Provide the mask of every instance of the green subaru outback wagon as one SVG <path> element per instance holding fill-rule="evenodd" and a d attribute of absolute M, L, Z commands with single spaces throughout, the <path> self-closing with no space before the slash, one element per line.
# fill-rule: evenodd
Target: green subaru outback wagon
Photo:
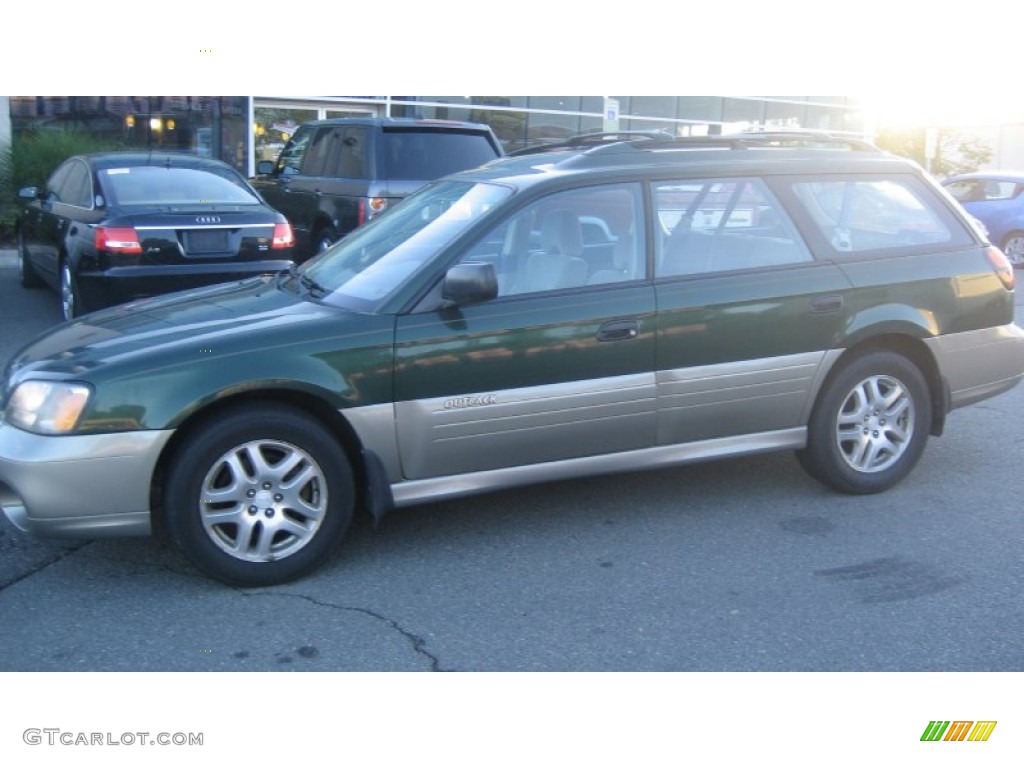
<path fill-rule="evenodd" d="M 1024 373 L 1024 334 L 1013 322 L 1014 270 L 947 195 L 915 166 L 861 143 L 823 136 L 767 133 L 687 140 L 655 136 L 584 142 L 502 160 L 434 182 L 300 267 L 289 272 L 129 303 L 64 323 L 21 350 L 7 366 L 0 393 L 0 504 L 15 526 L 40 535 L 115 536 L 165 529 L 198 569 L 230 584 L 255 585 L 290 581 L 325 561 L 359 510 L 379 518 L 391 508 L 560 478 L 661 467 L 717 457 L 793 448 L 810 475 L 843 493 L 882 492 L 908 474 L 951 410 L 1011 389 Z"/>

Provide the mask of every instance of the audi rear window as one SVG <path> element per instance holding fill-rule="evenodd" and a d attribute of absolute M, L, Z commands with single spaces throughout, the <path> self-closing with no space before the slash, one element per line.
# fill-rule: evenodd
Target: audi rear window
<path fill-rule="evenodd" d="M 246 188 L 238 183 L 217 174 L 193 168 L 150 166 L 138 166 L 107 169 L 101 172 L 102 183 L 111 202 L 117 205 L 173 205 L 210 204 L 259 205 L 260 201 Z"/>

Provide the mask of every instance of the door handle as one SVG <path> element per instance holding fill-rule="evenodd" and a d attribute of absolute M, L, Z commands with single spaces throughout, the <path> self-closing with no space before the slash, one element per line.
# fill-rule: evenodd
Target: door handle
<path fill-rule="evenodd" d="M 639 325 L 636 320 L 616 320 L 604 323 L 598 330 L 596 336 L 597 340 L 602 342 L 635 339 L 639 334 Z"/>
<path fill-rule="evenodd" d="M 824 314 L 837 312 L 841 310 L 843 306 L 843 299 L 842 295 L 836 294 L 818 297 L 812 300 L 810 304 L 810 310 L 811 314 Z"/>

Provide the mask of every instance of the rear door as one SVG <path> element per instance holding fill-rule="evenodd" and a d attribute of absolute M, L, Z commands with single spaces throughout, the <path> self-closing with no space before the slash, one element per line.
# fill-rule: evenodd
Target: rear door
<path fill-rule="evenodd" d="M 848 281 L 833 263 L 816 261 L 789 217 L 763 180 L 756 178 L 698 178 L 654 183 L 653 190 L 657 236 L 655 267 L 658 308 L 658 444 L 669 444 L 798 428 L 804 421 L 816 380 L 824 373 L 842 329 Z"/>
<path fill-rule="evenodd" d="M 465 252 L 460 260 L 492 263 L 498 276 L 499 297 L 486 303 L 456 309 L 432 309 L 398 318 L 396 351 L 396 413 L 403 474 L 409 480 L 528 465 L 650 447 L 655 441 L 655 292 L 646 275 L 641 185 L 611 184 L 552 194 L 512 214 Z M 599 222 L 615 239 L 598 243 L 584 236 L 582 224 Z"/>

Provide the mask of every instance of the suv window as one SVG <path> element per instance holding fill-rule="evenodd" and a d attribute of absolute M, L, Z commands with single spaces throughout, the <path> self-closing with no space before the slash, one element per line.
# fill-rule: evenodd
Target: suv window
<path fill-rule="evenodd" d="M 279 173 L 287 175 L 295 174 L 301 171 L 303 158 L 314 132 L 313 127 L 300 127 L 292 138 L 284 147 L 277 161 L 277 169 Z"/>
<path fill-rule="evenodd" d="M 385 178 L 408 180 L 430 180 L 480 165 L 495 158 L 495 150 L 486 136 L 479 133 L 398 128 L 384 130 L 382 137 L 382 152 Z"/>
<path fill-rule="evenodd" d="M 925 201 L 925 196 L 912 186 L 909 180 L 888 178 L 873 180 L 817 180 L 796 182 L 792 188 L 827 241 L 837 252 L 857 252 L 904 247 L 919 244 L 968 244 L 970 240 L 964 230 Z"/>
<path fill-rule="evenodd" d="M 330 128 L 322 128 L 315 133 L 310 142 L 301 161 L 301 173 L 312 176 L 320 176 L 327 174 L 329 166 L 329 159 L 336 144 L 333 134 L 338 133 Z"/>
<path fill-rule="evenodd" d="M 597 186 L 552 194 L 530 205 L 507 220 L 464 255 L 462 262 L 492 262 L 498 277 L 499 297 L 505 296 L 643 279 L 646 271 L 643 238 L 641 185 L 632 183 Z"/>
<path fill-rule="evenodd" d="M 338 130 L 337 135 L 340 139 L 335 164 L 334 176 L 344 178 L 357 178 L 361 179 L 369 177 L 368 158 L 368 132 L 366 127 L 348 127 L 342 132 Z"/>
<path fill-rule="evenodd" d="M 657 243 L 656 276 L 662 277 L 747 269 L 811 261 L 812 257 L 786 213 L 760 179 L 713 179 L 658 183 L 654 190 L 656 216 L 661 236 Z"/>

